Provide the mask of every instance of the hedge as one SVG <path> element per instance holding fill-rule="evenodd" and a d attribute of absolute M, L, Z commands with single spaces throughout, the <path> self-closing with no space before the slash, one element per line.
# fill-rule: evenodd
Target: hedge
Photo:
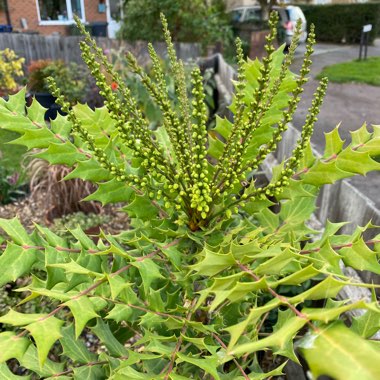
<path fill-rule="evenodd" d="M 348 43 L 356 43 L 360 42 L 361 31 L 364 24 L 372 24 L 373 28 L 369 37 L 371 43 L 380 32 L 380 3 L 367 3 L 365 4 L 345 4 L 323 5 L 300 5 L 306 17 L 308 24 L 314 23 L 316 28 L 316 33 L 318 41 L 325 41 L 339 43 L 345 42 Z"/>

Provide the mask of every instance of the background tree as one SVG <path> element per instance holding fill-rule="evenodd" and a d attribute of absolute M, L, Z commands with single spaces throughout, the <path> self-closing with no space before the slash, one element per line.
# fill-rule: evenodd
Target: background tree
<path fill-rule="evenodd" d="M 161 26 L 159 16 L 161 12 L 165 14 L 170 25 L 172 25 L 172 36 L 174 41 L 189 42 L 201 42 L 204 46 L 220 42 L 228 42 L 231 38 L 231 29 L 228 16 L 225 11 L 225 6 L 223 1 L 219 0 L 213 0 L 209 1 L 201 0 L 179 0 L 175 1 L 169 0 L 129 0 L 124 3 L 124 21 L 120 33 L 121 37 L 131 41 L 140 40 L 146 40 L 153 41 L 162 40 Z"/>

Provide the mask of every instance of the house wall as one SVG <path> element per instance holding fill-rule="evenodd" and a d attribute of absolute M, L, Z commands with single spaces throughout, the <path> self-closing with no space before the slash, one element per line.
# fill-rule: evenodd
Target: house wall
<path fill-rule="evenodd" d="M 8 4 L 13 30 L 22 32 L 21 18 L 25 18 L 27 22 L 29 31 L 35 31 L 44 35 L 48 35 L 54 33 L 58 33 L 62 35 L 67 35 L 68 31 L 68 25 L 40 25 L 39 23 L 36 2 L 36 0 L 8 0 Z M 99 13 L 98 8 L 99 0 L 84 0 L 86 22 L 107 21 L 106 13 Z M 0 24 L 7 24 L 4 12 L 0 12 Z"/>

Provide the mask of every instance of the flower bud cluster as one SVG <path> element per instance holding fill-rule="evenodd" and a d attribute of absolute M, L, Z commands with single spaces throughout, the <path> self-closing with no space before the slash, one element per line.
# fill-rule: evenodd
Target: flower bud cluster
<path fill-rule="evenodd" d="M 96 146 L 94 138 L 89 133 L 81 124 L 70 105 L 65 99 L 53 78 L 49 77 L 47 80 L 51 93 L 56 99 L 57 104 L 59 104 L 64 112 L 68 114 L 68 119 L 72 124 L 72 132 L 78 135 L 79 138 L 88 145 L 88 149 L 92 152 L 102 168 L 108 170 L 111 175 L 116 178 L 117 181 L 125 182 L 130 185 L 133 185 L 141 183 L 141 179 L 135 175 L 127 174 L 124 170 L 114 163 L 109 160 L 107 155 L 103 149 Z"/>
<path fill-rule="evenodd" d="M 194 98 L 193 103 L 193 110 L 192 114 L 194 122 L 191 127 L 192 135 L 192 162 L 190 163 L 191 179 L 192 186 L 191 189 L 191 208 L 196 210 L 200 213 L 202 218 L 205 219 L 210 209 L 209 205 L 211 202 L 208 166 L 208 162 L 206 158 L 207 152 L 206 145 L 208 140 L 206 124 L 207 120 L 207 110 L 204 102 L 205 94 L 204 95 L 203 81 L 200 70 L 197 66 L 192 72 L 192 82 L 193 86 L 192 93 Z"/>
<path fill-rule="evenodd" d="M 258 79 L 258 86 L 255 90 L 254 95 L 245 119 L 241 116 L 235 121 L 233 132 L 225 146 L 225 150 L 218 166 L 218 172 L 221 178 L 218 184 L 213 185 L 213 189 L 216 195 L 220 191 L 223 195 L 227 195 L 229 189 L 231 189 L 240 182 L 240 180 L 246 178 L 242 175 L 243 157 L 249 145 L 252 134 L 258 128 L 258 119 L 262 116 L 264 107 L 264 102 L 267 97 L 267 93 L 269 89 L 271 65 L 273 57 L 274 47 L 274 41 L 276 37 L 277 30 L 278 16 L 277 12 L 272 12 L 269 19 L 270 33 L 266 38 L 267 42 L 265 48 L 267 55 L 263 59 L 263 63 L 260 69 L 260 75 Z M 237 104 L 243 105 L 242 93 L 239 95 L 239 87 L 244 88 L 244 84 L 245 76 L 243 72 L 241 43 L 240 45 L 238 40 L 238 47 L 239 70 L 238 74 L 243 81 L 238 84 L 238 93 Z"/>
<path fill-rule="evenodd" d="M 313 52 L 313 46 L 315 43 L 314 25 L 311 25 L 310 32 L 308 38 L 302 66 L 300 72 L 300 74 L 296 81 L 296 87 L 292 94 L 292 96 L 288 103 L 288 107 L 283 112 L 282 118 L 272 136 L 271 140 L 260 148 L 256 157 L 248 162 L 238 173 L 243 176 L 245 172 L 249 172 L 257 169 L 260 164 L 264 161 L 267 156 L 277 148 L 278 144 L 282 139 L 283 133 L 287 130 L 289 121 L 290 123 L 296 110 L 299 102 L 301 100 L 300 96 L 303 91 L 303 86 L 308 80 L 307 75 L 310 71 L 311 62 L 310 57 Z M 295 46 L 293 45 L 292 50 L 294 55 Z M 283 74 L 285 78 L 286 70 Z"/>
<path fill-rule="evenodd" d="M 155 100 L 163 114 L 164 118 L 165 126 L 175 150 L 176 155 L 183 167 L 185 162 L 187 162 L 190 158 L 188 151 L 183 149 L 186 146 L 185 141 L 185 137 L 183 133 L 181 133 L 180 122 L 176 114 L 172 109 L 171 104 L 166 91 L 160 91 L 160 89 L 151 79 L 143 69 L 137 62 L 136 58 L 130 53 L 127 54 L 127 59 L 131 70 L 140 77 L 141 81 L 153 99 Z"/>

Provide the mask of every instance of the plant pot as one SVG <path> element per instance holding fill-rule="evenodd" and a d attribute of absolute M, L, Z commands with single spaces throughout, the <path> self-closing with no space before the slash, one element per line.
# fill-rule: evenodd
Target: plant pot
<path fill-rule="evenodd" d="M 36 92 L 38 93 L 31 93 L 29 96 L 28 103 L 30 102 L 31 104 L 33 96 L 43 107 L 47 108 L 47 110 L 44 116 L 45 120 L 54 119 L 56 118 L 58 112 L 63 115 L 64 114 L 61 110 L 60 111 L 61 107 L 55 103 L 56 98 L 52 95 L 49 93 L 40 93 Z"/>

